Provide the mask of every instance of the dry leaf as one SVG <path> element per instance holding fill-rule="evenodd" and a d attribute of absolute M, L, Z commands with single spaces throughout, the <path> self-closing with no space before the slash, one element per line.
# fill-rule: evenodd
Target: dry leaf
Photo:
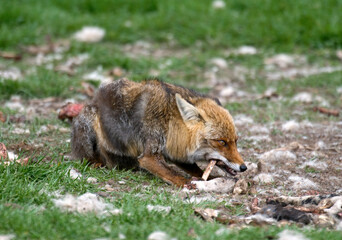
<path fill-rule="evenodd" d="M 6 159 L 7 157 L 7 151 L 6 146 L 2 143 L 0 141 L 0 159 L 3 158 L 1 159 Z"/>
<path fill-rule="evenodd" d="M 4 58 L 5 59 L 15 60 L 17 61 L 22 59 L 22 55 L 17 54 L 12 52 L 0 52 L 0 57 Z"/>
<path fill-rule="evenodd" d="M 209 208 L 204 209 L 200 208 L 195 208 L 195 214 L 196 214 L 200 216 L 205 220 L 211 222 L 213 222 L 214 219 L 218 217 L 219 211 L 220 210 L 217 210 Z"/>
<path fill-rule="evenodd" d="M 0 111 L 0 121 L 4 123 L 5 122 L 6 122 L 7 117 L 3 114 L 4 113 Z"/>
<path fill-rule="evenodd" d="M 94 97 L 95 89 L 96 88 L 92 85 L 86 82 L 82 82 L 81 84 L 83 88 L 83 92 L 89 97 L 91 98 Z"/>
<path fill-rule="evenodd" d="M 109 71 L 109 75 L 111 76 L 120 77 L 123 75 L 123 70 L 119 67 L 114 67 L 113 69 Z"/>
<path fill-rule="evenodd" d="M 329 109 L 322 107 L 315 107 L 314 106 L 313 111 L 317 112 L 318 111 L 321 113 L 325 114 L 329 116 L 334 116 L 338 117 L 339 115 L 339 111 L 337 110 Z"/>

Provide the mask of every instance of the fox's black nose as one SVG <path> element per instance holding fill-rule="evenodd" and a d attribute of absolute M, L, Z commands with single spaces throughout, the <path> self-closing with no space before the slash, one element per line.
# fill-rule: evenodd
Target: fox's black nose
<path fill-rule="evenodd" d="M 240 165 L 240 171 L 243 172 L 247 170 L 247 166 L 245 164 L 241 164 L 243 165 Z"/>

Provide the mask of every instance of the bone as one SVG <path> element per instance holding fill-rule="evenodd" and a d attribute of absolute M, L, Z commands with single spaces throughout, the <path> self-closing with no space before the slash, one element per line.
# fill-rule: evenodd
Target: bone
<path fill-rule="evenodd" d="M 202 179 L 205 181 L 207 181 L 208 178 L 215 165 L 218 162 L 215 160 L 211 160 L 207 167 L 206 168 L 202 176 Z"/>

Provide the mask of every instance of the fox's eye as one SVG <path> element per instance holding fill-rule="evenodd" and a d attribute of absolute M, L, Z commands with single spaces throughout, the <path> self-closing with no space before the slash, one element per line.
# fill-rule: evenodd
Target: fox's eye
<path fill-rule="evenodd" d="M 222 146 L 227 146 L 227 145 L 226 141 L 222 140 L 218 140 L 219 144 Z"/>

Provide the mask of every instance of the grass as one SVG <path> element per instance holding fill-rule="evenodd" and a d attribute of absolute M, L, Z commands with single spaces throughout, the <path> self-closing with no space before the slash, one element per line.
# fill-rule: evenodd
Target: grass
<path fill-rule="evenodd" d="M 3 107 L 4 103 L 14 95 L 20 95 L 24 100 L 52 97 L 63 100 L 67 98 L 79 99 L 82 89 L 82 76 L 101 66 L 105 72 L 119 66 L 124 72 L 123 76 L 135 80 L 147 78 L 156 73 L 161 79 L 207 92 L 214 87 L 208 84 L 206 74 L 213 71 L 212 58 L 220 57 L 227 61 L 228 69 L 220 69 L 217 74 L 226 85 L 237 84 L 239 89 L 258 96 L 271 86 L 281 96 L 281 100 L 245 99 L 230 102 L 225 106 L 233 115 L 244 114 L 252 117 L 256 122 L 265 123 L 292 119 L 316 121 L 340 121 L 341 118 L 331 117 L 314 113 L 311 109 L 319 103 L 304 104 L 291 102 L 291 98 L 299 92 L 304 91 L 321 96 L 329 102 L 331 108 L 341 109 L 341 95 L 335 90 L 342 85 L 342 76 L 340 72 L 268 82 L 264 74 L 265 68 L 264 59 L 278 53 L 283 52 L 305 55 L 310 66 L 339 66 L 341 62 L 334 52 L 342 47 L 342 0 L 312 1 L 307 0 L 297 1 L 291 0 L 282 2 L 271 0 L 241 2 L 237 0 L 226 1 L 226 8 L 216 10 L 211 7 L 212 1 L 174 1 L 140 0 L 126 1 L 56 0 L 50 1 L 28 0 L 0 0 L 0 50 L 22 54 L 23 60 L 18 62 L 0 58 L 0 71 L 13 67 L 19 68 L 24 78 L 18 82 L 0 77 L 0 111 L 9 116 L 21 116 L 25 114 Z M 57 112 L 43 114 L 22 123 L 0 122 L 0 141 L 21 157 L 30 157 L 30 162 L 26 167 L 19 164 L 0 165 L 0 234 L 15 234 L 17 239 L 94 239 L 98 238 L 119 239 L 119 234 L 124 234 L 127 239 L 146 239 L 151 232 L 159 230 L 179 239 L 275 239 L 284 228 L 274 227 L 253 227 L 240 230 L 230 230 L 218 236 L 216 231 L 227 226 L 218 222 L 205 222 L 194 214 L 194 207 L 226 207 L 234 217 L 245 213 L 245 205 L 231 206 L 228 199 L 222 202 L 185 203 L 179 195 L 179 189 L 168 186 L 146 172 L 123 171 L 93 168 L 83 163 L 67 161 L 66 156 L 70 151 L 69 134 L 53 130 L 40 134 L 36 133 L 44 124 L 67 128 L 69 124 L 57 120 Z M 106 37 L 99 43 L 90 44 L 71 41 L 69 50 L 62 54 L 62 59 L 53 62 L 54 66 L 64 62 L 69 58 L 85 53 L 89 54 L 89 59 L 75 69 L 75 74 L 71 76 L 46 68 L 46 64 L 37 67 L 32 61 L 32 56 L 22 50 L 22 46 L 46 44 L 46 36 L 51 37 L 52 41 L 71 38 L 74 32 L 87 25 L 98 26 L 106 29 Z M 101 216 L 63 212 L 56 208 L 52 201 L 55 191 L 80 195 L 86 192 L 105 193 L 104 186 L 111 180 L 124 180 L 125 184 L 116 186 L 117 191 L 107 193 L 103 200 L 124 211 L 120 216 Z M 336 239 L 341 236 L 338 231 L 290 228 L 304 233 L 310 239 Z M 243 45 L 252 45 L 258 49 L 258 54 L 251 56 L 227 55 L 226 51 Z M 256 72 L 255 76 L 246 76 L 243 81 L 237 80 L 229 72 L 234 65 Z M 134 45 L 138 40 L 149 44 L 150 55 L 126 50 L 127 44 Z M 151 213 L 146 210 L 147 204 L 169 206 L 173 209 L 169 214 Z M 73 180 L 66 175 L 71 168 L 77 169 L 84 177 L 79 180 Z M 24 135 L 14 134 L 13 130 L 17 127 L 30 130 L 30 134 Z M 86 182 L 87 177 L 98 178 L 98 183 L 94 184 Z M 282 136 L 281 131 L 274 128 L 272 134 Z M 307 168 L 306 172 L 313 173 L 315 169 Z M 159 49 L 165 55 L 157 55 Z M 192 228 L 196 236 L 190 235 Z M 248 142 L 241 142 L 247 146 Z"/>
<path fill-rule="evenodd" d="M 18 0 L 9 2 L 3 0 L 1 2 L 0 19 L 1 24 L 0 33 L 1 37 L 0 48 L 14 48 L 21 44 L 27 44 L 41 42 L 46 34 L 57 38 L 67 37 L 84 25 L 98 25 L 104 27 L 109 33 L 106 38 L 107 42 L 125 43 L 143 39 L 149 41 L 164 42 L 171 36 L 178 42 L 185 46 L 192 46 L 196 41 L 201 40 L 207 45 L 222 47 L 229 47 L 244 44 L 259 46 L 272 46 L 277 49 L 292 49 L 296 46 L 301 46 L 317 48 L 328 47 L 340 47 L 342 36 L 341 18 L 342 2 L 337 0 L 317 1 L 313 4 L 308 0 L 298 2 L 293 0 L 280 3 L 273 0 L 264 0 L 260 2 L 247 1 L 243 3 L 237 0 L 226 2 L 226 9 L 216 10 L 211 7 L 212 1 L 187 2 L 147 0 L 143 2 L 136 0 L 127 2 L 123 0 L 114 2 L 107 0 L 99 2 L 91 1 L 69 1 L 65 0 L 48 2 L 35 0 L 25 1 Z M 127 20 L 131 22 L 131 27 L 127 27 Z"/>
<path fill-rule="evenodd" d="M 282 230 L 276 227 L 262 228 L 249 228 L 238 231 L 233 231 L 219 236 L 212 234 L 222 227 L 219 223 L 207 223 L 193 216 L 194 205 L 183 202 L 172 192 L 164 188 L 158 179 L 154 180 L 143 174 L 133 174 L 129 172 L 92 169 L 83 164 L 72 162 L 60 162 L 56 164 L 45 164 L 41 162 L 24 166 L 17 164 L 12 164 L 8 166 L 0 165 L 0 184 L 7 187 L 0 189 L 0 214 L 1 224 L 0 233 L 16 233 L 16 239 L 84 239 L 107 238 L 118 239 L 119 234 L 123 234 L 129 239 L 146 239 L 151 232 L 159 230 L 167 232 L 171 236 L 180 239 L 193 239 L 187 234 L 191 228 L 199 237 L 207 239 L 226 239 L 229 235 L 229 239 L 250 239 L 251 233 L 254 239 L 263 239 L 273 237 Z M 125 179 L 128 185 L 133 187 L 131 191 L 114 192 L 108 199 L 115 207 L 123 210 L 123 214 L 118 216 L 97 216 L 93 214 L 79 214 L 62 212 L 52 205 L 53 192 L 59 190 L 63 193 L 81 194 L 88 191 L 92 192 L 101 191 L 101 187 L 86 182 L 85 178 L 90 176 L 95 177 L 102 181 L 112 179 Z M 147 204 L 171 206 L 172 210 L 169 214 L 147 212 Z M 334 239 L 337 235 L 328 231 L 321 231 L 314 234 L 307 229 L 305 233 L 313 239 Z M 70 168 L 78 169 L 85 177 L 79 180 L 73 180 L 65 175 Z M 139 185 L 145 180 L 152 181 L 157 181 L 156 187 L 149 186 L 142 191 Z M 243 213 L 239 206 L 237 208 L 227 206 L 237 215 Z M 141 197 L 142 192 L 146 197 Z M 202 208 L 206 205 L 201 203 Z"/>

